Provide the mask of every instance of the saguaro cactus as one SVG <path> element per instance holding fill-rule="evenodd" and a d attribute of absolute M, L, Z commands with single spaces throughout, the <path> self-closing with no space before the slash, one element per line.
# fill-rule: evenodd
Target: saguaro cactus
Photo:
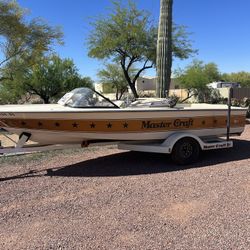
<path fill-rule="evenodd" d="M 157 59 L 156 63 L 157 71 L 157 80 L 156 93 L 158 97 L 165 97 L 169 90 L 171 78 L 172 56 L 172 14 L 173 0 L 161 0 L 160 13 L 157 46 Z"/>

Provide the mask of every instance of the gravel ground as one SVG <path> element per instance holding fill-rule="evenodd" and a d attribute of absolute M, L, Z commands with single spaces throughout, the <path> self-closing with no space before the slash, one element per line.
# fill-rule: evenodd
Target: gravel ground
<path fill-rule="evenodd" d="M 200 162 L 191 166 L 182 167 L 174 165 L 169 158 L 163 155 L 122 151 L 118 150 L 113 146 L 88 149 L 84 152 L 67 150 L 62 152 L 37 154 L 0 159 L 0 249 L 182 249 L 250 249 L 250 124 L 242 135 L 237 138 L 233 149 L 223 150 L 203 153 Z"/>

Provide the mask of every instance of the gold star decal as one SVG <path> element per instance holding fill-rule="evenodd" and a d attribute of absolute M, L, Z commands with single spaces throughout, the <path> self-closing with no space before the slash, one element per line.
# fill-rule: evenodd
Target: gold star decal
<path fill-rule="evenodd" d="M 96 125 L 92 122 L 90 125 L 91 128 L 95 128 Z"/>
<path fill-rule="evenodd" d="M 72 124 L 73 128 L 78 128 L 79 124 L 77 124 L 76 122 Z"/>
<path fill-rule="evenodd" d="M 124 128 L 128 128 L 128 123 L 125 122 L 123 125 Z"/>
<path fill-rule="evenodd" d="M 112 128 L 112 124 L 110 122 L 108 125 L 107 123 L 107 128 Z"/>

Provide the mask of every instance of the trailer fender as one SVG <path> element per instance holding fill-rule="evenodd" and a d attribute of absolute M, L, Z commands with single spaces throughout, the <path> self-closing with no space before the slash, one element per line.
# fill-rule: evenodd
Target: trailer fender
<path fill-rule="evenodd" d="M 168 148 L 168 153 L 171 153 L 173 148 L 177 141 L 179 141 L 179 140 L 187 137 L 192 138 L 198 142 L 201 148 L 202 149 L 203 149 L 204 143 L 199 137 L 193 134 L 189 133 L 179 133 L 179 132 L 171 135 L 166 139 L 165 140 L 162 144 L 162 146 Z"/>

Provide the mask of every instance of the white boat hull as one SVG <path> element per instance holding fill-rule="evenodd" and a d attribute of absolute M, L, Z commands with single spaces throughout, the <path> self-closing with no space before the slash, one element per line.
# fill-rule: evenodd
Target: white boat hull
<path fill-rule="evenodd" d="M 176 131 L 181 132 L 188 132 L 200 137 L 211 136 L 221 136 L 226 134 L 227 116 L 227 110 L 226 106 L 216 105 L 202 105 L 179 109 L 153 108 L 109 109 L 77 109 L 65 107 L 58 105 L 39 105 L 15 106 L 7 105 L 0 108 L 0 126 L 10 132 L 20 135 L 25 132 L 31 135 L 30 140 L 44 144 L 62 144 L 83 143 L 84 141 L 99 140 L 112 140 L 116 141 L 129 140 L 163 140 Z M 232 108 L 230 134 L 240 134 L 244 131 L 246 109 Z"/>
<path fill-rule="evenodd" d="M 80 144 L 86 141 L 107 140 L 118 141 L 122 141 L 137 140 L 135 141 L 144 140 L 163 140 L 172 134 L 176 132 L 180 132 L 180 130 L 164 132 L 149 132 L 139 133 L 135 132 L 127 133 L 86 133 L 82 132 L 78 133 L 71 132 L 71 133 L 58 132 L 54 131 L 30 130 L 25 130 L 26 134 L 27 133 L 31 134 L 30 140 L 37 142 L 41 144 Z M 192 130 L 188 130 L 188 132 L 199 137 L 218 136 L 222 136 L 226 134 L 227 130 L 226 128 L 219 128 L 217 129 L 206 129 Z M 238 127 L 236 128 L 231 128 L 230 133 L 233 134 L 240 134 L 244 131 L 244 127 Z M 24 131 L 23 129 L 8 128 L 8 131 L 15 134 L 21 135 Z"/>

